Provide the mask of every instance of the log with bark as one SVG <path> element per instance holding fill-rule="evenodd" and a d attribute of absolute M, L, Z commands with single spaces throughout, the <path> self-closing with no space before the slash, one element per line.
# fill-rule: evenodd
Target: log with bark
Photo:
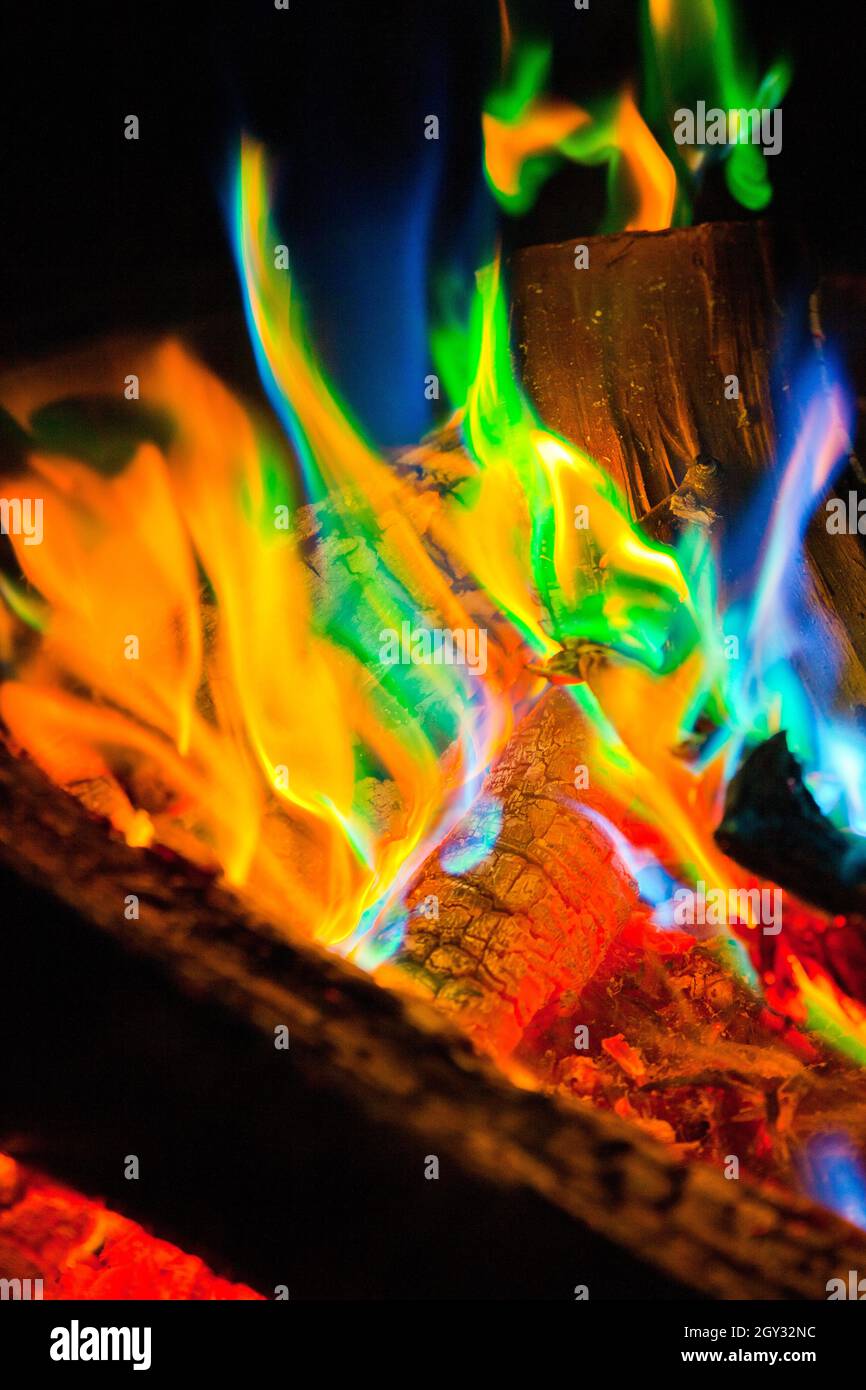
<path fill-rule="evenodd" d="M 777 467 L 777 420 L 789 390 L 797 333 L 803 353 L 814 351 L 807 298 L 784 287 L 801 279 L 777 253 L 768 226 L 755 223 L 706 225 L 667 232 L 589 238 L 589 270 L 575 270 L 572 243 L 518 251 L 513 264 L 514 332 L 525 385 L 545 422 L 602 461 L 651 535 L 671 543 L 687 524 L 735 527 L 758 482 Z M 574 767 L 582 762 L 580 716 L 570 700 L 553 697 L 530 719 L 487 782 L 485 793 L 507 797 L 504 831 L 488 860 L 466 876 L 447 875 L 435 855 L 417 881 L 402 963 L 442 1004 L 460 1013 L 484 1046 L 513 1047 L 531 1009 L 547 1004 L 555 977 L 570 969 L 576 989 L 587 980 L 618 929 L 607 912 L 606 851 L 598 849 L 598 833 L 566 805 Z M 807 606 L 843 658 L 842 703 L 866 700 L 866 567 L 855 536 L 829 536 L 819 517 L 809 532 L 810 575 L 803 580 Z M 594 902 L 610 926 L 600 933 L 587 924 L 583 947 L 561 945 L 561 910 L 584 916 Z M 521 961 L 527 939 L 537 939 L 541 964 L 531 977 Z M 739 400 L 726 398 L 725 376 L 738 375 Z M 426 897 L 438 899 L 438 920 L 430 921 L 423 911 Z M 602 683 L 618 679 L 614 668 L 601 672 Z M 553 828 L 547 847 L 537 825 Z"/>
<path fill-rule="evenodd" d="M 575 813 L 576 778 L 587 770 L 587 731 L 577 706 L 567 694 L 554 690 L 545 694 L 517 731 L 486 778 L 477 806 L 428 861 L 408 895 L 409 924 L 397 964 L 382 975 L 400 984 L 404 973 L 443 1009 L 455 1013 L 477 1044 L 497 1057 L 511 1053 L 529 1023 L 566 979 L 575 990 L 590 980 L 609 947 L 638 905 L 635 886 L 615 863 L 609 843 L 591 820 Z M 504 813 L 494 849 L 469 871 L 455 874 L 441 866 L 478 841 L 480 819 L 492 797 Z M 618 813 L 614 800 L 592 786 L 578 793 L 582 804 L 609 816 Z"/>
<path fill-rule="evenodd" d="M 583 1096 L 628 1117 L 660 1140 L 721 1167 L 733 1152 L 747 1173 L 799 1187 L 798 1163 L 817 1134 L 828 1129 L 860 1134 L 866 1121 L 866 1090 L 861 1070 L 802 1033 L 782 1008 L 776 1013 L 737 977 L 722 941 L 657 932 L 628 872 L 593 816 L 608 816 L 627 837 L 631 830 L 621 808 L 595 786 L 583 717 L 565 692 L 554 689 L 542 698 L 486 779 L 478 805 L 429 860 L 411 889 L 406 936 L 396 959 L 380 971 L 380 981 L 403 990 L 407 983 L 453 1016 L 474 1042 L 520 1079 L 530 1077 L 558 1094 Z M 862 999 L 866 968 L 857 921 L 849 914 L 843 931 L 825 915 L 786 899 L 785 937 L 753 941 L 756 967 L 775 973 L 777 1002 L 783 978 L 780 962 L 794 950 L 822 966 L 849 996 Z M 467 869 L 454 868 L 482 837 L 487 804 L 494 797 L 503 810 L 502 828 L 491 852 Z M 825 873 L 852 912 L 857 893 L 828 857 Z M 812 821 L 801 832 L 789 792 L 776 800 L 793 833 L 814 834 Z M 572 781 L 577 770 L 592 774 L 577 791 Z"/>
<path fill-rule="evenodd" d="M 56 1133 L 51 1161 L 78 1185 L 97 1152 L 105 1192 L 124 1211 L 141 1201 L 119 1180 L 125 1153 L 140 1151 L 143 1172 L 158 1170 L 157 1188 L 181 1189 L 184 1211 L 163 1234 L 178 1240 L 261 1290 L 279 1267 L 279 1252 L 272 1249 L 265 1278 L 256 1248 L 270 1243 L 279 1205 L 296 1122 L 290 1106 L 289 1076 L 305 1078 L 329 1106 L 349 1100 L 359 1131 L 358 1111 L 382 1136 L 415 1134 L 419 1166 L 423 1150 L 445 1157 L 457 1173 L 480 1174 L 489 1190 L 507 1193 L 511 1214 L 524 1209 L 527 1190 L 541 1198 L 538 1231 L 545 1228 L 549 1203 L 692 1287 L 722 1298 L 824 1298 L 827 1280 L 866 1261 L 866 1236 L 803 1197 L 726 1179 L 705 1165 L 691 1164 L 616 1116 L 513 1085 L 434 1009 L 388 991 L 338 957 L 277 932 L 204 874 L 174 857 L 130 848 L 34 767 L 0 754 L 0 858 L 8 896 L 10 882 L 28 883 L 76 913 L 54 934 L 44 913 L 45 937 L 35 939 L 24 919 L 7 924 L 0 1042 L 16 1066 L 4 1069 L 0 1095 L 5 1147 L 22 1149 L 21 1135 Z M 196 1188 L 219 1157 L 195 1148 L 204 1114 L 224 1147 L 246 1146 L 256 1186 L 228 1192 L 222 1209 L 199 1209 Z M 88 1051 L 104 1031 L 88 985 L 95 973 L 118 989 L 120 1057 Z M 183 1024 L 160 1030 L 166 1003 L 180 992 L 188 998 Z M 114 1084 L 147 1104 L 142 1112 L 119 1109 Z M 142 918 L 131 925 L 122 913 L 127 894 L 139 896 Z M 290 1028 L 290 1052 L 274 1053 L 274 1028 Z M 210 1026 L 215 1012 L 228 1020 L 229 1033 L 219 1045 Z M 185 1107 L 179 1133 L 171 1126 L 178 1088 Z M 57 966 L 71 966 L 71 978 L 51 986 Z M 50 1019 L 34 1011 L 40 995 L 53 1010 Z M 216 1056 L 189 1049 L 204 1038 Z M 92 1058 L 88 1073 L 76 1069 L 82 1055 Z M 97 1008 L 118 1007 L 109 995 Z"/>
<path fill-rule="evenodd" d="M 225 1121 L 234 1140 L 244 1126 L 264 1172 L 274 1175 L 273 1147 L 287 1144 L 286 1123 L 264 1124 L 286 1097 L 261 1058 L 280 1023 L 291 1030 L 293 1071 L 399 1136 L 409 1134 L 520 1201 L 527 1190 L 694 1286 L 723 1297 L 824 1296 L 826 1280 L 864 1259 L 864 1237 L 803 1198 L 742 1182 L 733 1184 L 608 1112 L 572 1098 L 587 1093 L 557 1061 L 553 1098 L 540 1093 L 540 1076 L 525 1068 L 519 1089 L 468 1044 L 505 1054 L 534 1027 L 555 1033 L 563 979 L 572 995 L 589 997 L 636 906 L 633 888 L 594 827 L 566 804 L 586 746 L 578 708 L 568 697 L 554 691 L 542 698 L 488 778 L 488 792 L 504 801 L 503 831 L 485 862 L 468 872 L 444 874 L 438 853 L 413 887 L 407 943 L 395 966 L 401 992 L 386 990 L 341 960 L 259 919 L 208 875 L 173 856 L 130 849 L 27 764 L 0 756 L 0 857 L 11 880 L 43 885 L 78 914 L 77 940 L 89 961 L 140 959 L 142 981 L 156 973 L 192 997 L 194 1018 L 216 1009 L 245 1035 L 219 1053 L 228 1073 L 242 1078 L 237 1113 Z M 596 455 L 624 485 L 636 515 L 651 512 L 650 527 L 667 540 L 686 517 L 714 525 L 772 462 L 774 445 L 770 365 L 779 327 L 766 231 L 750 226 L 595 240 L 586 281 L 562 248 L 536 248 L 517 257 L 516 323 L 528 384 L 546 421 Z M 812 546 L 819 619 L 839 635 L 847 656 L 846 695 L 860 699 L 862 629 L 845 636 L 836 611 L 857 603 L 862 577 L 846 544 L 825 553 L 818 536 Z M 19 927 L 13 951 L 6 1045 L 19 1048 L 23 1001 L 33 1000 L 37 955 Z M 167 1096 L 190 1065 L 169 1038 L 164 1059 L 130 1036 L 131 1071 L 153 1070 Z M 26 1131 L 36 1122 L 35 1097 L 6 1077 L 5 1124 Z M 611 1036 L 605 1053 L 617 1067 L 637 1070 L 640 1064 Z M 74 998 L 58 991 L 65 1023 L 85 1028 Z M 740 375 L 740 404 L 726 400 L 721 381 L 727 371 Z M 126 922 L 121 907 L 130 892 L 143 904 L 140 922 Z M 456 832 L 447 850 L 473 840 L 471 823 Z M 222 1099 L 209 1091 L 197 1104 L 215 1115 Z M 54 1085 L 41 1088 L 49 1110 L 63 1103 Z M 435 997 L 435 1008 L 405 991 L 407 982 Z M 201 1226 L 181 1238 L 204 1253 Z M 423 456 L 401 466 L 425 481 Z M 161 1109 L 152 1093 L 149 1120 L 159 1134 Z M 609 810 L 597 792 L 580 792 L 588 806 Z M 459 486 L 463 463 L 440 486 Z M 603 1005 L 599 1027 L 620 1017 Z M 236 1273 L 256 1282 L 241 1258 Z M 139 981 L 124 974 L 134 999 Z"/>

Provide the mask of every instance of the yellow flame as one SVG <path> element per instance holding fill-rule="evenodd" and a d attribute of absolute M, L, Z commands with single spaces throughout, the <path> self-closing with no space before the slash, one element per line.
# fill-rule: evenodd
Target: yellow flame
<path fill-rule="evenodd" d="M 245 883 L 277 917 L 331 942 L 347 937 L 427 837 L 467 774 L 465 749 L 441 757 L 419 722 L 389 704 L 373 671 L 316 630 L 311 605 L 311 574 L 300 557 L 297 533 L 276 528 L 271 502 L 294 503 L 289 491 L 268 493 L 268 462 L 280 449 L 262 435 L 235 397 L 176 342 L 152 351 L 119 354 L 147 385 L 148 405 L 172 421 L 171 443 L 142 442 L 116 476 L 106 476 L 73 457 L 34 452 L 26 486 L 44 499 L 44 542 L 30 547 L 12 535 L 19 565 L 39 600 L 27 599 L 43 631 L 0 690 L 0 712 L 15 740 L 66 786 L 109 777 L 118 785 L 109 812 L 132 844 L 158 839 L 186 850 L 194 836 L 233 883 Z M 332 467 L 335 489 L 356 484 L 377 507 L 383 550 L 424 595 L 432 615 L 441 601 L 443 625 L 466 626 L 473 622 L 427 557 L 395 481 L 354 435 L 309 365 L 289 346 L 280 360 L 311 435 Z M 72 396 L 104 395 L 113 378 L 87 359 L 6 385 L 4 401 L 24 424 L 63 387 Z M 486 722 L 467 733 L 474 755 L 485 763 L 510 727 L 511 712 L 493 654 Z M 386 772 L 392 811 L 381 819 L 359 814 L 355 752 L 362 745 Z M 4 630 L 19 630 L 11 609 L 4 607 Z"/>
<path fill-rule="evenodd" d="M 671 27 L 673 19 L 673 0 L 650 0 L 650 18 L 653 27 L 660 37 L 666 35 Z"/>
<path fill-rule="evenodd" d="M 859 1002 L 840 992 L 826 974 L 814 968 L 814 974 L 810 974 L 796 957 L 792 955 L 788 957 L 788 964 L 806 1010 L 809 1026 L 813 1027 L 833 1045 L 862 1063 L 866 1063 L 866 1010 Z"/>
<path fill-rule="evenodd" d="M 661 230 L 671 226 L 677 194 L 675 169 L 642 117 L 629 88 L 624 90 L 609 109 L 595 115 L 568 101 L 536 95 L 508 116 L 486 110 L 482 115 L 485 167 L 490 186 L 505 200 L 523 209 L 533 195 L 522 187 L 528 161 L 558 156 L 586 163 L 608 162 L 612 167 L 613 209 L 618 227 L 627 230 Z"/>

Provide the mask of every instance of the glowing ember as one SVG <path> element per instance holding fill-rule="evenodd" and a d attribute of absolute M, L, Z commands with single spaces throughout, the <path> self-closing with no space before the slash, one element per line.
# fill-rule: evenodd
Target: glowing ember
<path fill-rule="evenodd" d="M 0 1155 L 0 1278 L 23 1281 L 20 1296 L 50 1300 L 254 1300 L 262 1297 L 250 1288 L 213 1275 L 199 1258 L 185 1254 L 174 1246 L 147 1233 L 141 1226 L 104 1206 L 19 1165 L 6 1155 Z"/>

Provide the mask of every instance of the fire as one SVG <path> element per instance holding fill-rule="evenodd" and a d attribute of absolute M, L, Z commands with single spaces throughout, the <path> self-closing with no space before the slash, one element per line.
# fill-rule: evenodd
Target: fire
<path fill-rule="evenodd" d="M 674 550 L 646 538 L 605 470 L 581 448 L 544 428 L 513 374 L 500 253 L 479 274 L 465 339 L 440 338 L 444 380 L 459 381 L 458 348 L 472 364 L 464 396 L 453 403 L 465 450 L 463 474 L 443 496 L 413 489 L 352 422 L 315 360 L 290 272 L 277 262 L 266 153 L 245 139 L 233 191 L 233 237 L 249 330 L 262 382 L 286 439 L 176 341 L 151 348 L 125 342 L 0 383 L 2 401 L 30 438 L 27 470 L 2 480 L 5 499 L 40 506 L 43 541 L 9 526 L 19 578 L 0 578 L 0 648 L 8 675 L 0 688 L 0 714 L 14 741 L 63 785 L 93 796 L 132 845 L 159 844 L 195 858 L 250 894 L 275 920 L 350 952 L 371 968 L 399 945 L 404 897 L 420 867 L 472 806 L 486 770 L 550 677 L 566 681 L 592 729 L 592 760 L 624 807 L 639 814 L 666 848 L 665 873 L 727 890 L 744 886 L 711 839 L 727 780 L 746 744 L 784 725 L 810 773 L 837 795 L 836 815 L 852 824 L 859 806 L 851 731 L 819 714 L 798 670 L 780 600 L 812 504 L 844 454 L 848 431 L 841 391 L 805 383 L 806 421 L 789 457 L 749 611 L 725 615 L 719 610 L 716 559 L 705 539 L 692 533 Z M 613 213 L 626 228 L 666 228 L 678 213 L 675 168 L 629 89 L 593 112 L 543 97 L 548 54 L 514 41 L 503 6 L 504 84 L 484 113 L 487 178 L 509 207 L 525 204 L 555 155 L 610 165 Z M 647 17 L 664 86 L 681 5 L 652 3 Z M 103 421 L 112 446 L 95 447 L 100 408 L 136 377 L 148 402 Z M 713 61 L 723 79 L 733 64 L 724 8 L 702 4 L 698 18 L 717 38 Z M 738 678 L 725 658 L 722 631 L 736 623 L 749 658 Z M 485 815 L 476 853 L 488 854 L 499 832 L 499 807 Z M 78 403 L 61 428 L 48 429 L 57 400 Z M 791 968 L 804 996 L 834 988 Z M 862 1018 L 835 1000 L 851 1032 L 866 1035 Z M 448 565 L 476 586 L 454 584 Z"/>
<path fill-rule="evenodd" d="M 607 213 L 601 230 L 658 230 L 690 221 L 692 202 L 710 152 L 703 146 L 682 147 L 673 138 L 675 115 L 700 98 L 731 113 L 777 108 L 792 77 L 787 60 L 777 60 L 759 80 L 738 36 L 732 7 L 727 0 L 645 0 L 642 11 L 643 84 L 639 101 L 628 84 L 615 96 L 586 108 L 547 93 L 551 54 L 548 45 L 515 39 L 505 3 L 501 0 L 503 72 L 499 87 L 490 94 L 483 117 L 485 173 L 493 193 L 507 212 L 521 213 L 531 206 L 546 179 L 561 161 L 607 166 Z M 768 206 L 772 196 L 765 155 L 751 144 L 734 143 L 722 152 L 728 189 L 737 202 L 754 211 Z"/>
<path fill-rule="evenodd" d="M 646 0 L 642 21 L 644 115 L 676 167 L 678 183 L 677 221 L 690 221 L 692 203 L 708 157 L 707 148 L 678 146 L 671 137 L 676 111 L 692 108 L 698 99 L 731 112 L 777 108 L 791 80 L 789 62 L 780 58 L 760 77 L 741 40 L 731 0 Z M 756 147 L 737 143 L 724 151 L 725 178 L 730 194 L 747 209 L 761 210 L 769 204 L 773 195 L 764 154 Z"/>
<path fill-rule="evenodd" d="M 263 1296 L 248 1287 L 214 1275 L 197 1256 L 189 1255 L 104 1205 L 17 1163 L 12 1157 L 0 1152 L 0 1276 L 14 1271 L 12 1298 L 56 1300 L 257 1300 Z"/>
<path fill-rule="evenodd" d="M 283 523 L 297 499 L 284 451 L 210 373 L 175 342 L 126 360 L 148 384 L 149 407 L 167 424 L 160 442 L 144 438 L 114 477 L 82 461 L 34 448 L 26 484 L 44 499 L 46 543 L 32 547 L 12 535 L 23 582 L 3 581 L 17 669 L 0 690 L 0 711 L 15 740 L 65 786 L 110 777 L 119 788 L 112 816 L 133 844 L 156 838 L 185 849 L 192 839 L 233 884 L 244 884 L 307 932 L 329 941 L 342 941 L 461 812 L 478 769 L 484 769 L 511 726 L 507 689 L 518 673 L 514 661 L 493 650 L 484 677 L 456 665 L 377 669 L 381 630 L 440 614 L 435 627 L 477 628 L 429 560 L 409 522 L 413 503 L 337 411 L 298 348 L 278 368 L 292 373 L 297 409 L 339 510 L 329 540 L 363 526 L 382 556 L 382 575 L 369 584 L 346 577 L 356 607 L 314 614 L 299 535 Z M 8 408 L 28 423 L 56 393 L 54 372 L 14 385 L 4 394 Z M 67 364 L 66 388 L 78 398 L 102 392 L 111 380 L 85 362 Z M 395 809 L 388 819 L 372 804 L 372 768 L 390 783 Z M 414 708 L 426 697 L 430 714 Z"/>
<path fill-rule="evenodd" d="M 508 211 L 524 211 L 533 201 L 541 184 L 561 157 L 584 164 L 608 164 L 612 208 L 626 230 L 659 230 L 671 225 L 676 194 L 676 177 L 672 164 L 649 130 L 628 86 L 617 99 L 603 103 L 593 112 L 571 103 L 542 95 L 551 58 L 548 48 L 529 44 L 511 52 L 513 71 L 510 82 L 491 96 L 482 118 L 486 176 L 494 194 Z"/>
<path fill-rule="evenodd" d="M 460 418 L 469 460 L 464 482 L 443 499 L 420 499 L 354 427 L 315 363 L 289 274 L 275 265 L 264 152 L 244 142 L 235 191 L 235 241 L 250 328 L 264 384 L 299 461 L 296 474 L 281 440 L 178 343 L 135 350 L 126 345 L 62 366 L 63 389 L 73 399 L 97 401 L 117 374 L 117 354 L 147 383 L 148 407 L 123 458 L 102 468 L 84 456 L 40 445 L 40 424 L 57 393 L 58 368 L 6 383 L 4 403 L 34 438 L 28 473 L 4 484 L 7 494 L 43 500 L 45 544 L 11 536 L 22 579 L 2 581 L 11 676 L 0 689 L 0 712 L 15 741 L 65 786 L 111 785 L 108 812 L 131 844 L 163 843 L 210 864 L 262 903 L 275 919 L 354 953 L 370 967 L 399 943 L 402 898 L 422 863 L 466 812 L 489 765 L 564 650 L 578 653 L 581 681 L 570 687 L 594 731 L 593 759 L 623 803 L 664 833 L 671 867 L 726 891 L 739 884 L 711 839 L 726 778 L 745 741 L 761 733 L 768 708 L 780 719 L 789 707 L 766 697 L 781 662 L 797 708 L 805 701 L 789 656 L 766 646 L 768 596 L 779 594 L 794 501 L 804 509 L 832 472 L 847 439 L 840 398 L 817 397 L 781 487 L 749 631 L 750 676 L 738 685 L 724 659 L 713 554 L 694 536 L 675 551 L 646 539 L 607 474 L 583 451 L 543 427 L 513 376 L 499 256 L 479 275 L 470 338 L 471 382 Z M 444 554 L 474 581 L 503 621 L 488 633 L 433 556 Z M 715 742 L 700 758 L 681 755 L 702 717 L 716 728 Z M 499 831 L 495 806 L 479 854 L 487 854 Z"/>

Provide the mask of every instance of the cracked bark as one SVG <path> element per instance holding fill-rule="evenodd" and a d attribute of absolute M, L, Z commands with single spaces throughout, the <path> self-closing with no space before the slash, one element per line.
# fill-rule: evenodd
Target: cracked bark
<path fill-rule="evenodd" d="M 807 307 L 783 292 L 788 269 L 765 223 L 707 225 L 658 233 L 589 238 L 590 269 L 575 271 L 571 243 L 519 250 L 513 260 L 513 330 L 524 383 L 544 422 L 599 459 L 624 491 L 632 511 L 658 539 L 675 541 L 683 516 L 706 525 L 733 526 L 756 483 L 775 467 L 781 402 L 790 394 L 795 355 L 791 331 L 802 307 L 801 349 L 810 350 Z M 395 969 L 457 1016 L 481 1047 L 508 1053 L 533 1013 L 546 1005 L 557 978 L 576 990 L 586 983 L 635 902 L 633 890 L 618 877 L 603 837 L 563 803 L 582 753 L 581 715 L 568 697 L 551 692 L 542 699 L 486 781 L 484 791 L 504 800 L 505 819 L 500 840 L 479 867 L 453 877 L 442 870 L 437 852 L 424 867 L 411 894 L 409 927 Z M 856 536 L 829 536 L 819 513 L 808 535 L 811 569 L 798 578 L 800 594 L 828 643 L 843 655 L 840 704 L 866 703 L 866 567 Z M 739 379 L 739 400 L 725 398 L 725 376 Z M 473 833 L 472 815 L 451 839 L 457 845 Z M 579 800 L 605 809 L 594 789 Z M 438 903 L 438 919 L 425 914 L 425 900 Z"/>
<path fill-rule="evenodd" d="M 343 1099 L 366 1118 L 451 1155 L 458 1171 L 473 1172 L 519 1201 L 526 1189 L 698 1289 L 721 1298 L 825 1298 L 827 1280 L 866 1263 L 866 1237 L 806 1198 L 740 1181 L 733 1184 L 705 1165 L 689 1164 L 614 1115 L 513 1086 L 436 1011 L 419 1000 L 401 999 L 347 963 L 304 940 L 288 939 L 210 878 L 176 857 L 131 848 L 29 763 L 15 760 L 0 746 L 0 864 L 9 879 L 28 887 L 76 910 L 62 920 L 57 944 L 82 972 L 99 966 L 100 978 L 123 979 L 114 1037 L 125 1091 L 159 1098 L 146 1115 L 149 1142 L 173 1171 L 184 1212 L 189 1205 L 189 1152 L 166 1121 L 171 1096 L 193 1086 L 187 1123 L 198 1124 L 206 1111 L 227 1147 L 241 1143 L 254 1154 L 258 1181 L 268 1201 L 284 1191 L 286 1155 L 297 1138 L 290 1088 L 294 1075 Z M 19 915 L 5 933 L 0 1043 L 6 1056 L 19 1059 L 0 1076 L 1 1139 L 8 1144 L 37 1110 L 43 1132 L 53 1143 L 53 1170 L 88 1190 L 83 1163 L 91 1163 L 91 1190 L 105 1190 L 105 1170 L 97 1161 L 120 1098 L 99 1083 L 110 1060 L 83 1046 L 91 1066 L 80 1071 L 75 1039 L 102 1038 L 102 1019 L 83 986 L 53 988 L 44 944 Z M 127 1023 L 153 1011 L 152 973 L 162 994 L 186 998 L 186 1018 L 208 1020 L 216 1011 L 235 1024 L 233 1032 L 212 1034 L 195 1067 L 183 1034 Z M 242 1193 L 219 1214 L 223 1259 L 249 1240 L 248 1194 Z M 40 1006 L 48 1009 L 50 1038 L 70 1040 L 62 1066 L 52 1042 L 41 1059 L 32 1034 Z M 272 1056 L 275 1024 L 291 1027 L 291 1052 L 276 1076 L 262 1058 Z M 227 1107 L 224 1086 L 201 1085 L 202 1074 L 230 1079 L 241 1066 L 242 1099 Z M 181 1233 L 197 1249 L 215 1223 L 209 1207 L 196 1228 Z M 121 910 L 129 891 L 141 898 L 142 913 L 133 933 Z M 114 1152 L 123 1154 L 130 1116 L 120 1110 L 121 1128 L 109 1130 Z M 121 1175 L 111 1200 L 132 1199 Z M 252 1035 L 250 1056 L 240 1044 L 240 1025 Z M 126 954 L 141 966 L 121 969 Z M 69 1134 L 69 1100 L 77 1129 Z M 70 1143 L 80 1129 L 83 1151 Z M 42 914 L 48 939 L 54 928 Z"/>
<path fill-rule="evenodd" d="M 441 859 L 464 851 L 478 833 L 478 810 L 471 812 L 423 867 L 408 898 L 409 922 L 401 953 L 382 974 L 400 984 L 404 976 L 445 1010 L 460 1016 L 461 1025 L 481 1047 L 499 1055 L 510 1052 L 527 1024 L 565 982 L 575 990 L 590 979 L 609 946 L 638 905 L 635 889 L 615 862 L 607 839 L 576 807 L 576 770 L 587 767 L 586 732 L 582 715 L 572 699 L 561 690 L 547 690 L 514 735 L 485 780 L 480 799 L 494 796 L 503 808 L 502 826 L 494 848 L 476 867 L 455 875 L 442 869 Z M 590 769 L 590 785 L 579 792 L 580 805 L 609 815 L 615 813 L 612 801 L 593 786 Z"/>

